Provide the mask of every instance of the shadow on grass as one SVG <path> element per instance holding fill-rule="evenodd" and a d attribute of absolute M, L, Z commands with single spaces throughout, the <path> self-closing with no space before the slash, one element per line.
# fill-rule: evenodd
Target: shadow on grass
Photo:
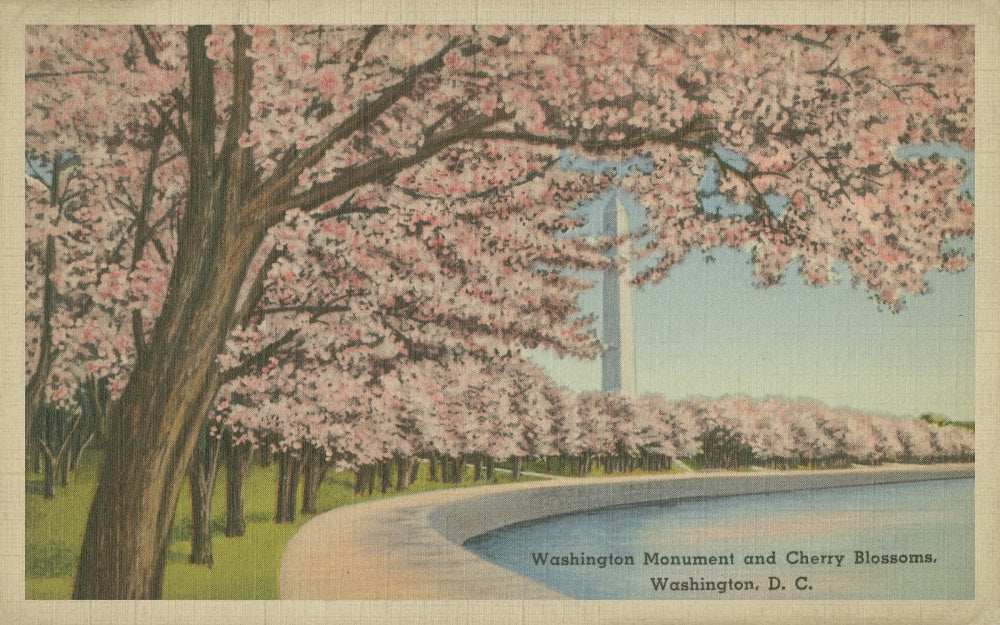
<path fill-rule="evenodd" d="M 44 492 L 44 487 L 42 482 L 38 480 L 33 480 L 29 481 L 26 481 L 25 490 L 27 495 L 32 495 L 43 496 Z"/>
<path fill-rule="evenodd" d="M 25 575 L 31 577 L 64 577 L 73 575 L 78 555 L 75 550 L 61 544 L 50 543 L 41 545 L 35 544 L 27 544 L 25 550 Z"/>

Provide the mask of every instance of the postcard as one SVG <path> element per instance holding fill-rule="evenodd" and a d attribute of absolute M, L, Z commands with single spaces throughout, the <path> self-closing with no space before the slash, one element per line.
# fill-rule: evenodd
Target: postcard
<path fill-rule="evenodd" d="M 670 622 L 761 621 L 986 623 L 1000 616 L 996 587 L 996 211 L 989 172 L 993 169 L 996 13 L 973 1 L 934 9 L 741 3 L 672 11 L 635 7 L 497 12 L 480 5 L 397 13 L 378 3 L 349 12 L 308 4 L 83 8 L 44 2 L 9 15 L 7 131 L 24 149 L 8 147 L 8 205 L 9 377 L 25 387 L 8 389 L 9 539 L 4 601 L 19 621 L 439 622 Z"/>

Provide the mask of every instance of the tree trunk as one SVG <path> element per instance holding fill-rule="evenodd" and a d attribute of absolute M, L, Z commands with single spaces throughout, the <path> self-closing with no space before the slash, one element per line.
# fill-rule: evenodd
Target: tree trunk
<path fill-rule="evenodd" d="M 61 456 L 58 463 L 59 483 L 60 487 L 66 487 L 68 484 L 68 475 L 70 451 L 69 446 Z M 72 440 L 67 442 L 71 444 Z"/>
<path fill-rule="evenodd" d="M 454 466 L 453 481 L 456 485 L 462 483 L 464 474 L 465 464 L 465 458 L 464 454 L 459 454 L 454 460 Z"/>
<path fill-rule="evenodd" d="M 38 443 L 37 436 L 32 435 L 29 439 L 29 444 L 32 468 L 33 473 L 40 473 L 42 469 L 41 462 L 41 455 L 40 444 Z"/>
<path fill-rule="evenodd" d="M 74 599 L 147 599 L 160 598 L 170 529 L 183 480 L 189 468 L 201 427 L 216 393 L 228 374 L 219 371 L 217 360 L 231 331 L 246 321 L 257 299 L 241 296 L 250 265 L 268 229 L 282 214 L 263 210 L 287 187 L 279 185 L 249 197 L 254 175 L 249 149 L 238 147 L 237 140 L 249 126 L 252 62 L 245 53 L 251 41 L 241 28 L 233 28 L 232 95 L 225 135 L 217 149 L 217 106 L 212 63 L 208 58 L 205 40 L 212 31 L 210 26 L 190 26 L 187 35 L 188 103 L 185 147 L 188 177 L 187 202 L 177 233 L 177 247 L 162 309 L 148 338 L 141 332 L 133 336 L 136 354 L 130 378 L 108 415 L 104 460 L 86 524 L 73 592 Z"/>
<path fill-rule="evenodd" d="M 259 462 L 261 467 L 265 468 L 269 466 L 273 459 L 273 453 L 267 436 L 265 436 L 258 446 L 259 452 Z"/>
<path fill-rule="evenodd" d="M 449 456 L 445 454 L 441 454 L 439 458 L 439 474 L 440 482 L 447 483 L 450 481 L 450 472 L 449 474 L 450 467 Z"/>
<path fill-rule="evenodd" d="M 482 477 L 482 459 L 480 455 L 476 454 L 474 458 L 474 463 L 473 482 L 479 482 Z"/>
<path fill-rule="evenodd" d="M 47 499 L 51 499 L 55 497 L 55 470 L 52 457 L 46 453 L 43 460 L 43 498 Z"/>
<path fill-rule="evenodd" d="M 302 474 L 303 488 L 301 512 L 304 514 L 315 512 L 315 496 L 310 487 L 315 479 L 314 475 L 317 471 L 313 448 L 309 446 L 303 449 Z"/>
<path fill-rule="evenodd" d="M 205 490 L 205 482 L 201 474 L 201 468 L 193 465 L 189 473 L 189 482 L 191 501 L 191 523 L 190 532 L 191 552 L 189 558 L 189 564 L 203 564 L 211 567 L 213 563 L 211 533 L 211 519 L 209 498 Z"/>
<path fill-rule="evenodd" d="M 189 470 L 189 479 L 191 503 L 191 551 L 188 563 L 213 566 L 211 527 L 211 506 L 218 469 L 218 463 L 221 450 L 220 440 L 208 433 L 208 424 L 206 423 L 201 432 L 196 451 Z"/>
<path fill-rule="evenodd" d="M 429 461 L 428 480 L 432 482 L 438 482 L 437 461 L 437 452 L 432 451 L 429 455 Z"/>
<path fill-rule="evenodd" d="M 512 470 L 511 475 L 513 480 L 515 481 L 519 480 L 521 472 L 522 460 L 521 456 L 515 456 L 512 460 Z"/>
<path fill-rule="evenodd" d="M 278 468 L 276 480 L 276 489 L 275 512 L 274 521 L 279 524 L 291 520 L 287 518 L 288 500 L 291 496 L 289 490 L 290 484 L 287 451 L 277 451 L 277 458 Z"/>
<path fill-rule="evenodd" d="M 486 461 L 486 480 L 492 482 L 495 478 L 495 465 L 494 460 L 491 456 L 487 456 Z"/>
<path fill-rule="evenodd" d="M 73 593 L 75 599 L 153 599 L 161 595 L 171 522 L 202 424 L 220 385 L 239 371 L 219 371 L 217 358 L 231 332 L 248 321 L 262 291 L 260 276 L 248 276 L 248 270 L 267 233 L 293 206 L 308 211 L 359 187 L 393 175 L 505 117 L 476 117 L 459 132 L 446 132 L 413 155 L 346 171 L 329 182 L 316 184 L 303 194 L 294 194 L 299 175 L 317 163 L 336 142 L 349 136 L 332 132 L 316 147 L 291 158 L 287 166 L 261 180 L 250 149 L 238 145 L 250 125 L 254 63 L 247 53 L 253 43 L 242 28 L 234 25 L 231 60 L 219 60 L 229 65 L 228 103 L 215 98 L 215 63 L 208 58 L 209 25 L 189 26 L 186 38 L 187 101 L 178 107 L 185 123 L 178 124 L 187 163 L 186 203 L 176 234 L 176 248 L 162 309 L 148 338 L 139 322 L 133 336 L 135 356 L 129 380 L 108 413 L 104 459 L 85 529 Z M 385 107 L 359 111 L 343 129 L 367 128 L 375 117 L 413 89 L 417 81 L 406 77 L 392 97 L 380 98 Z M 414 68 L 423 72 L 438 71 L 444 64 L 444 53 Z M 218 109 L 228 111 L 223 132 L 219 127 Z M 136 245 L 148 243 L 139 235 Z M 137 233 L 147 227 L 138 223 Z"/>
<path fill-rule="evenodd" d="M 52 347 L 52 325 L 51 321 L 54 311 L 55 288 L 52 277 L 55 270 L 56 256 L 54 235 L 49 234 L 46 240 L 46 248 L 43 263 L 44 280 L 41 325 L 41 334 L 39 338 L 39 355 L 35 370 L 29 378 L 25 388 L 25 442 L 30 441 L 37 422 L 45 409 L 45 390 L 55 357 Z M 54 208 L 58 202 L 56 190 L 59 182 L 59 168 L 60 160 L 58 156 L 54 157 L 51 202 Z"/>
<path fill-rule="evenodd" d="M 413 484 L 417 480 L 420 461 L 415 455 L 410 461 L 410 470 L 408 476 L 408 486 Z"/>
<path fill-rule="evenodd" d="M 226 482 L 226 521 L 225 536 L 230 537 L 243 536 L 245 531 L 243 488 L 245 477 L 251 463 L 253 452 L 253 446 L 249 441 L 234 445 L 230 436 L 229 441 L 230 445 L 227 459 Z"/>
<path fill-rule="evenodd" d="M 384 494 L 390 490 L 391 484 L 391 468 L 392 464 L 390 459 L 384 459 L 379 462 L 380 476 L 380 492 Z"/>
<path fill-rule="evenodd" d="M 297 496 L 298 480 L 301 469 L 301 460 L 293 451 L 283 450 L 277 453 L 278 469 L 275 517 L 275 523 L 294 522 Z"/>
<path fill-rule="evenodd" d="M 409 477 L 409 471 L 411 464 L 408 457 L 401 455 L 397 455 L 395 459 L 397 475 L 396 476 L 396 484 L 395 489 L 398 491 L 404 491 L 410 482 Z"/>
<path fill-rule="evenodd" d="M 317 500 L 319 487 L 330 465 L 326 455 L 326 451 L 310 447 L 303 471 L 303 491 L 301 513 L 306 514 L 315 514 L 317 510 Z"/>

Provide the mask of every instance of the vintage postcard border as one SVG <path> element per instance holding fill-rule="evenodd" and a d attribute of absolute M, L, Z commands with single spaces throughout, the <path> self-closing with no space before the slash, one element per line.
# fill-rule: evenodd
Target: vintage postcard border
<path fill-rule="evenodd" d="M 4 38 L 0 80 L 6 102 L 2 115 L 3 150 L 0 273 L 4 304 L 0 313 L 4 406 L 0 429 L 0 465 L 3 512 L 0 516 L 0 613 L 17 623 L 113 623 L 259 623 L 297 625 L 343 622 L 411 622 L 572 623 L 751 622 L 771 623 L 807 619 L 817 622 L 1000 623 L 1000 535 L 997 516 L 1000 469 L 1000 421 L 996 407 L 1000 401 L 1000 314 L 998 249 L 1000 224 L 996 177 L 1000 95 L 998 9 L 991 1 L 924 1 L 672 2 L 472 2 L 461 0 L 433 0 L 411 9 L 391 0 L 372 0 L 363 3 L 262 0 L 216 2 L 170 1 L 157 3 L 109 2 L 84 3 L 14 0 L 0 8 Z M 544 601 L 421 602 L 405 601 L 339 602 L 66 602 L 24 601 L 22 397 L 23 345 L 23 25 L 37 23 L 253 23 L 555 23 L 959 23 L 976 25 L 977 63 L 977 122 L 976 315 L 977 476 L 976 485 L 976 601 L 864 602 L 809 601 L 668 602 Z"/>

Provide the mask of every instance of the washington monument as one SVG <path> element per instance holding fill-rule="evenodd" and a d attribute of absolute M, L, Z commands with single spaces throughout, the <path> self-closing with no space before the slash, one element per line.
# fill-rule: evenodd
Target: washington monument
<path fill-rule="evenodd" d="M 602 391 L 618 391 L 625 396 L 636 397 L 634 330 L 631 281 L 630 244 L 627 237 L 629 228 L 627 211 L 616 192 L 604 208 L 603 221 L 603 235 L 621 242 L 607 253 L 611 261 L 605 270 L 603 280 L 603 341 L 605 348 L 602 360 Z"/>

